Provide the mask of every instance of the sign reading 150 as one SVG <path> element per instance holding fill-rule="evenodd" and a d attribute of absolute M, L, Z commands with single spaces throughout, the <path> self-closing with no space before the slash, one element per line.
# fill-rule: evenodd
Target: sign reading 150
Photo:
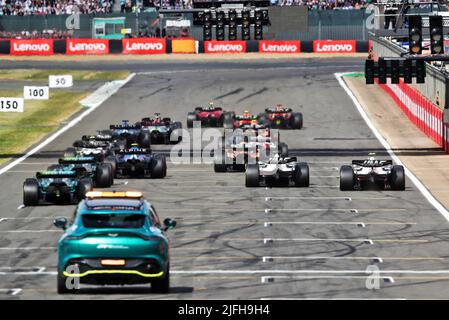
<path fill-rule="evenodd" d="M 19 98 L 1 97 L 0 100 L 0 112 L 23 112 L 24 106 L 24 100 L 23 98 Z"/>

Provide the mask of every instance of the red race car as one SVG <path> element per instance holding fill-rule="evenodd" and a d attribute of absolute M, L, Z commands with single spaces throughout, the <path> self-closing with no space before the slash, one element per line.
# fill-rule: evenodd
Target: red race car
<path fill-rule="evenodd" d="M 258 120 L 259 122 L 268 126 L 271 128 L 290 129 L 301 129 L 303 126 L 303 117 L 302 113 L 298 112 L 293 112 L 291 108 L 288 108 L 278 103 L 274 108 L 266 108 L 264 113 L 258 114 Z"/>
<path fill-rule="evenodd" d="M 224 120 L 224 110 L 220 107 L 215 107 L 211 102 L 208 107 L 197 107 L 194 112 L 189 112 L 187 116 L 187 128 L 193 128 L 193 121 L 201 121 L 201 126 L 218 127 L 222 127 Z"/>
<path fill-rule="evenodd" d="M 234 112 L 226 112 L 224 116 L 224 128 L 227 129 L 235 129 L 239 128 L 244 129 L 249 128 L 255 126 L 259 124 L 258 117 L 254 115 L 253 115 L 248 111 L 244 111 L 242 115 L 237 115 L 236 116 Z"/>

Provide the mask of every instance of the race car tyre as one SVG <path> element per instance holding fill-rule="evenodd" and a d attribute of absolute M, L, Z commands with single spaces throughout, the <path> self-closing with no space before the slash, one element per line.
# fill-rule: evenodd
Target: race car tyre
<path fill-rule="evenodd" d="M 31 178 L 27 178 L 29 179 L 26 179 L 23 185 L 23 204 L 26 206 L 33 206 L 38 205 L 39 201 L 39 185 L 37 179 Z"/>
<path fill-rule="evenodd" d="M 117 165 L 116 157 L 111 155 L 109 156 L 107 156 L 103 161 L 103 163 L 112 165 L 111 166 L 112 172 L 112 177 L 116 177 L 115 176 Z"/>
<path fill-rule="evenodd" d="M 310 181 L 309 171 L 309 167 L 308 164 L 304 163 L 298 163 L 295 168 L 294 175 L 294 182 L 296 187 L 309 187 Z"/>
<path fill-rule="evenodd" d="M 285 158 L 283 157 L 288 157 L 289 152 L 288 151 L 288 145 L 284 143 L 279 143 L 278 146 L 278 152 L 280 156 L 280 157 Z"/>
<path fill-rule="evenodd" d="M 161 156 L 155 158 L 155 161 L 151 170 L 151 178 L 155 178 L 158 179 L 164 178 L 166 171 L 166 163 L 165 156 L 163 155 L 159 155 Z"/>
<path fill-rule="evenodd" d="M 223 125 L 224 129 L 234 129 L 234 123 L 235 113 L 233 112 L 228 112 L 224 113 Z"/>
<path fill-rule="evenodd" d="M 76 149 L 74 148 L 67 148 L 64 153 L 64 157 L 75 157 L 76 155 Z"/>
<path fill-rule="evenodd" d="M 391 189 L 400 191 L 405 190 L 405 178 L 404 167 L 400 165 L 394 165 L 391 170 L 390 181 Z"/>
<path fill-rule="evenodd" d="M 246 167 L 245 182 L 246 187 L 257 187 L 260 185 L 259 182 L 259 165 L 257 164 L 248 164 L 247 169 Z"/>
<path fill-rule="evenodd" d="M 195 112 L 189 112 L 187 115 L 187 128 L 193 128 L 193 122 L 197 120 L 197 117 Z"/>
<path fill-rule="evenodd" d="M 162 278 L 154 280 L 151 283 L 151 288 L 153 293 L 169 293 L 170 289 L 170 267 L 168 264 L 166 272 Z"/>
<path fill-rule="evenodd" d="M 354 190 L 354 172 L 352 166 L 346 165 L 345 165 L 341 167 L 340 172 L 340 190 L 345 191 Z"/>
<path fill-rule="evenodd" d="M 75 293 L 75 288 L 72 289 L 68 289 L 67 286 L 67 277 L 66 277 L 59 271 L 58 270 L 57 279 L 57 293 L 60 294 L 66 294 Z"/>
<path fill-rule="evenodd" d="M 292 115 L 291 122 L 290 126 L 291 124 L 292 129 L 302 129 L 303 125 L 303 117 L 302 113 L 293 113 Z"/>
<path fill-rule="evenodd" d="M 96 187 L 104 188 L 109 187 L 113 184 L 113 178 L 112 165 L 109 163 L 103 163 L 98 165 L 95 174 L 95 183 Z"/>
<path fill-rule="evenodd" d="M 172 133 L 174 137 L 177 136 L 178 138 L 173 141 L 170 142 L 173 144 L 180 143 L 182 140 L 182 132 L 183 134 L 182 127 L 182 123 L 180 122 L 175 122 L 174 125 L 176 129 L 175 129 L 172 131 L 177 133 L 173 134 L 175 133 Z"/>
<path fill-rule="evenodd" d="M 143 148 L 150 148 L 151 144 L 151 136 L 149 131 L 147 130 L 142 130 L 140 133 L 138 138 L 139 146 Z"/>
<path fill-rule="evenodd" d="M 84 178 L 79 181 L 79 182 L 77 190 L 77 197 L 79 201 L 85 198 L 86 197 L 86 193 L 92 190 L 93 185 L 92 180 L 87 178 Z"/>

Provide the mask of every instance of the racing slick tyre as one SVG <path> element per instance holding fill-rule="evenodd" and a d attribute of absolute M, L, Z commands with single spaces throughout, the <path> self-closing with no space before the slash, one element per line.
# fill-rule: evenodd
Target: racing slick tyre
<path fill-rule="evenodd" d="M 292 115 L 291 122 L 290 124 L 292 129 L 302 129 L 303 125 L 303 117 L 302 113 L 293 113 Z"/>
<path fill-rule="evenodd" d="M 195 112 L 189 112 L 187 115 L 187 128 L 193 128 L 193 122 L 197 120 L 197 117 Z"/>
<path fill-rule="evenodd" d="M 71 294 L 75 293 L 75 288 L 72 289 L 68 289 L 66 283 L 67 277 L 66 277 L 59 271 L 58 270 L 57 279 L 57 293 L 60 294 Z"/>
<path fill-rule="evenodd" d="M 151 136 L 149 131 L 147 130 L 142 130 L 140 133 L 138 138 L 139 146 L 143 148 L 150 148 L 151 144 Z"/>
<path fill-rule="evenodd" d="M 85 198 L 86 197 L 86 193 L 92 190 L 93 186 L 92 180 L 88 178 L 84 178 L 79 181 L 79 182 L 77 190 L 77 198 L 79 201 Z"/>
<path fill-rule="evenodd" d="M 67 148 L 64 153 L 64 157 L 75 157 L 76 155 L 76 149 L 74 148 Z"/>
<path fill-rule="evenodd" d="M 296 187 L 309 187 L 310 181 L 309 171 L 309 167 L 308 164 L 301 162 L 303 163 L 298 163 L 295 168 L 294 175 L 294 182 Z"/>
<path fill-rule="evenodd" d="M 400 165 L 394 165 L 391 170 L 390 181 L 391 189 L 401 191 L 405 190 L 405 178 L 404 167 Z"/>
<path fill-rule="evenodd" d="M 246 187 L 257 187 L 260 185 L 259 182 L 259 165 L 257 164 L 248 164 L 247 169 L 246 167 L 245 182 Z"/>
<path fill-rule="evenodd" d="M 108 156 L 103 160 L 103 163 L 110 164 L 112 168 L 112 177 L 115 177 L 117 165 L 116 157 L 112 155 Z"/>
<path fill-rule="evenodd" d="M 151 178 L 153 178 L 160 179 L 165 177 L 166 171 L 166 160 L 164 155 L 160 155 L 154 159 L 155 161 L 152 168 L 151 169 Z"/>
<path fill-rule="evenodd" d="M 98 165 L 95 174 L 95 185 L 96 187 L 105 188 L 112 186 L 113 182 L 113 174 L 112 165 L 109 163 L 103 163 Z"/>
<path fill-rule="evenodd" d="M 153 293 L 169 293 L 170 289 L 170 267 L 168 264 L 167 269 L 165 274 L 162 278 L 155 280 L 154 279 L 151 283 L 151 288 Z"/>
<path fill-rule="evenodd" d="M 39 201 L 39 185 L 37 180 L 33 178 L 29 178 L 27 179 L 26 179 L 23 185 L 23 204 L 26 206 L 33 206 L 38 205 Z"/>
<path fill-rule="evenodd" d="M 172 131 L 171 135 L 173 135 L 173 140 L 170 139 L 170 143 L 174 144 L 179 143 L 182 141 L 182 123 L 180 122 L 175 122 L 174 124 L 176 128 Z M 178 138 L 175 138 L 176 137 Z"/>
<path fill-rule="evenodd" d="M 224 114 L 223 125 L 224 129 L 234 129 L 234 123 L 235 113 L 233 112 L 227 112 Z"/>
<path fill-rule="evenodd" d="M 280 157 L 285 158 L 283 157 L 288 157 L 289 152 L 288 151 L 288 145 L 284 143 L 279 143 L 278 148 L 278 152 L 280 156 Z"/>
<path fill-rule="evenodd" d="M 345 191 L 354 190 L 354 172 L 352 166 L 346 165 L 345 165 L 341 167 L 340 172 L 340 190 Z"/>

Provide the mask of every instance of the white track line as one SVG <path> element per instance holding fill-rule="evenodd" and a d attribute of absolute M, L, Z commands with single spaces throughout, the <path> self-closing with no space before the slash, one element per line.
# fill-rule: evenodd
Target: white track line
<path fill-rule="evenodd" d="M 84 118 L 98 108 L 102 103 L 100 103 L 90 107 L 74 119 L 72 120 L 63 127 L 57 131 L 52 134 L 47 138 L 35 147 L 29 151 L 23 156 L 13 161 L 4 167 L 0 169 L 0 175 L 5 173 L 37 152 L 52 142 L 61 135 L 68 130 L 73 127 L 77 124 Z M 121 85 L 117 87 L 117 91 L 127 83 L 135 76 L 135 73 L 131 73 L 125 80 L 117 80 L 116 82 Z M 115 93 L 116 91 L 113 91 L 111 95 Z"/>
<path fill-rule="evenodd" d="M 391 148 L 387 141 L 384 139 L 380 133 L 375 127 L 364 110 L 360 103 L 352 92 L 343 80 L 343 76 L 348 73 L 335 73 L 335 77 L 336 77 L 340 85 L 345 91 L 351 99 L 364 120 L 368 126 L 382 145 L 386 150 L 393 160 L 398 164 L 404 166 L 405 173 L 423 195 L 427 199 L 430 204 L 434 206 L 436 210 L 442 214 L 445 219 L 449 222 L 449 213 L 446 209 L 428 190 L 421 182 L 401 161 Z"/>

